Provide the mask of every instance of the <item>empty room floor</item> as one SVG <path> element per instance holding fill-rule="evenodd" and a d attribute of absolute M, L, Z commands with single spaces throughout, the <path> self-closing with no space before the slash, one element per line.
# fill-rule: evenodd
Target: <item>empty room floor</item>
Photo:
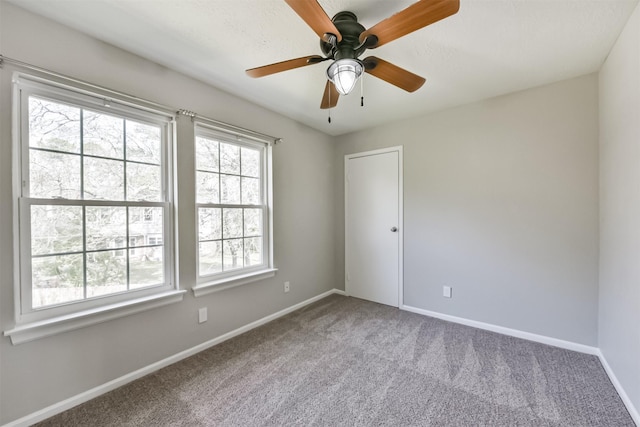
<path fill-rule="evenodd" d="M 526 426 L 635 426 L 596 356 L 588 355 L 456 324 L 349 297 L 333 295 L 261 327 L 239 336 L 40 423 L 44 426 L 239 426 L 319 425 Z"/>

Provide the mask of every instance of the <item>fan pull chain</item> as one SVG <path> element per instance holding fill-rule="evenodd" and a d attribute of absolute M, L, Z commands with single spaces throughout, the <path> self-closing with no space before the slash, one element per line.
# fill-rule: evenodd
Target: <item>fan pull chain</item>
<path fill-rule="evenodd" d="M 364 72 L 361 77 L 361 107 L 365 106 L 364 105 Z"/>
<path fill-rule="evenodd" d="M 328 122 L 330 125 L 331 121 L 331 91 L 329 87 L 327 87 L 328 93 L 329 106 L 328 111 Z"/>

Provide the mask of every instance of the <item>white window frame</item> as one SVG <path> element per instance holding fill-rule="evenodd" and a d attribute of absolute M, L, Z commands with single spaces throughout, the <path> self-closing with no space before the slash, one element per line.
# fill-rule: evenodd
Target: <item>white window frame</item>
<path fill-rule="evenodd" d="M 67 84 L 21 73 L 13 73 L 13 114 L 14 250 L 15 327 L 3 333 L 10 336 L 14 344 L 73 329 L 181 300 L 185 291 L 179 290 L 174 269 L 175 262 L 174 229 L 173 157 L 175 117 L 164 112 L 110 98 Z M 37 204 L 87 206 L 159 207 L 163 209 L 164 278 L 166 282 L 161 285 L 55 305 L 32 308 L 30 212 L 32 206 Z M 160 126 L 162 138 L 161 172 L 162 180 L 162 201 L 118 201 L 30 198 L 29 193 L 29 124 L 28 99 L 33 96 L 141 122 Z"/>
<path fill-rule="evenodd" d="M 210 125 L 206 123 L 198 122 L 195 126 L 194 147 L 197 136 L 239 146 L 243 146 L 260 150 L 261 156 L 261 169 L 260 173 L 261 185 L 261 205 L 255 205 L 212 203 L 196 203 L 196 260 L 197 284 L 192 289 L 196 297 L 210 293 L 253 282 L 274 276 L 278 270 L 274 267 L 273 254 L 273 247 L 272 164 L 272 141 L 257 138 L 251 135 Z M 200 271 L 199 234 L 199 208 L 242 208 L 244 207 L 261 208 L 263 213 L 262 218 L 262 236 L 263 264 L 207 275 L 201 275 Z M 193 175 L 197 174 L 196 168 Z M 197 149 L 193 152 L 197 154 Z"/>

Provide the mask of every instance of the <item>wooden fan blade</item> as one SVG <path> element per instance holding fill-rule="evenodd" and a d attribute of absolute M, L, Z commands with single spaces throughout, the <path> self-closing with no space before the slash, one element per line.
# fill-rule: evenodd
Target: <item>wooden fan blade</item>
<path fill-rule="evenodd" d="M 334 108 L 337 104 L 339 97 L 339 93 L 331 81 L 327 80 L 326 87 L 325 85 L 324 93 L 320 108 L 323 109 Z"/>
<path fill-rule="evenodd" d="M 284 0 L 311 28 L 319 37 L 325 41 L 329 41 L 324 34 L 332 34 L 337 37 L 337 41 L 341 41 L 342 37 L 339 31 L 320 5 L 317 0 Z"/>
<path fill-rule="evenodd" d="M 326 60 L 326 58 L 316 55 L 309 56 L 293 59 L 272 64 L 254 68 L 246 70 L 247 75 L 254 78 L 262 77 L 276 73 L 314 64 Z"/>
<path fill-rule="evenodd" d="M 374 48 L 378 47 L 426 26 L 457 13 L 459 9 L 459 0 L 420 0 L 407 8 L 392 16 L 382 21 L 360 34 L 360 42 L 364 42 L 369 36 L 373 36 L 377 37 L 377 43 L 367 47 Z"/>
<path fill-rule="evenodd" d="M 420 88 L 424 84 L 426 80 L 419 76 L 388 62 L 373 56 L 370 56 L 363 60 L 365 67 L 365 72 L 377 77 L 389 83 L 409 92 L 413 92 Z"/>

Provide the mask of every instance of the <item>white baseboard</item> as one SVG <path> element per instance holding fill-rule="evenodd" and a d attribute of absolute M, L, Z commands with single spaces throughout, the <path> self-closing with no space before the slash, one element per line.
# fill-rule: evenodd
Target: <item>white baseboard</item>
<path fill-rule="evenodd" d="M 333 289 L 299 303 L 250 323 L 220 336 L 188 349 L 101 385 L 40 410 L 4 425 L 3 427 L 19 427 L 32 425 L 99 396 L 156 371 L 200 352 L 234 337 L 281 317 L 328 296 L 332 294 L 346 295 L 343 290 Z"/>
<path fill-rule="evenodd" d="M 603 354 L 599 348 L 531 333 L 477 321 L 467 319 L 431 311 L 405 305 L 401 305 L 400 309 L 460 324 L 528 340 L 579 352 L 598 356 L 599 359 L 616 390 L 636 425 L 640 427 L 640 415 L 638 410 L 634 405 L 626 393 Z"/>
<path fill-rule="evenodd" d="M 399 307 L 404 310 L 460 324 L 494 332 L 506 335 L 524 339 L 578 352 L 594 355 L 599 355 L 599 349 L 595 347 L 531 333 L 482 322 L 472 320 L 422 309 L 405 305 Z"/>
<path fill-rule="evenodd" d="M 638 410 L 634 405 L 617 378 L 600 349 L 599 348 L 597 354 L 599 359 L 611 381 L 626 407 L 631 417 L 636 425 L 640 427 L 640 414 Z"/>

